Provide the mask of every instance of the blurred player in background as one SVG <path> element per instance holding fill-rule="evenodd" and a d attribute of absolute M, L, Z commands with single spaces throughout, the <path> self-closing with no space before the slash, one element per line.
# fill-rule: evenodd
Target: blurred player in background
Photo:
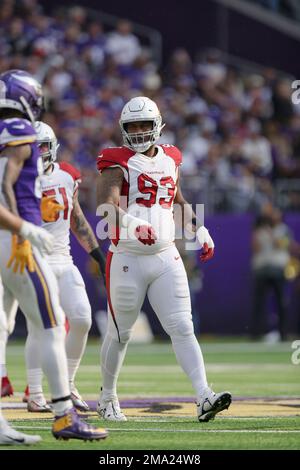
<path fill-rule="evenodd" d="M 174 242 L 175 226 L 173 216 L 173 201 L 189 212 L 185 224 L 195 234 L 202 252 L 200 257 L 203 262 L 213 257 L 214 243 L 206 228 L 197 222 L 195 215 L 181 193 L 179 178 L 179 167 L 182 161 L 181 151 L 171 145 L 156 145 L 163 127 L 161 116 L 156 104 L 147 97 L 137 97 L 132 99 L 125 105 L 121 114 L 120 123 L 124 143 L 123 147 L 104 149 L 98 159 L 98 169 L 100 173 L 98 193 L 98 204 L 109 205 L 107 220 L 110 225 L 117 224 L 118 230 L 108 252 L 106 279 L 109 309 L 108 326 L 101 352 L 101 360 L 103 385 L 97 409 L 100 416 L 106 420 L 123 421 L 127 420 L 119 406 L 116 389 L 118 376 L 123 362 L 133 326 L 141 309 L 146 294 L 165 331 L 170 335 L 177 360 L 191 381 L 197 396 L 197 413 L 199 421 L 207 421 L 214 418 L 215 414 L 230 406 L 231 396 L 229 392 L 215 394 L 208 385 L 201 349 L 195 336 L 192 321 L 189 287 L 184 265 Z M 121 195 L 125 196 L 125 211 L 119 206 Z"/>
<path fill-rule="evenodd" d="M 81 180 L 80 172 L 70 164 L 63 162 L 56 163 L 56 156 L 58 145 L 53 129 L 45 123 L 38 121 L 35 125 L 37 136 L 37 142 L 42 159 L 44 173 L 40 178 L 42 195 L 48 197 L 54 197 L 56 202 L 64 208 L 61 212 L 43 218 L 43 227 L 54 236 L 54 245 L 52 253 L 47 259 L 58 282 L 60 303 L 67 317 L 69 329 L 66 339 L 66 347 L 71 398 L 75 407 L 82 411 L 89 411 L 87 403 L 83 400 L 75 386 L 75 376 L 85 349 L 88 333 L 91 326 L 91 309 L 82 277 L 78 269 L 74 264 L 70 251 L 70 229 L 81 245 L 100 265 L 100 269 L 104 277 L 105 267 L 105 257 L 101 250 L 91 227 L 87 221 L 81 209 L 78 199 L 78 186 Z M 35 327 L 33 323 L 28 321 L 28 335 L 26 343 L 26 357 L 28 388 L 23 400 L 28 402 L 27 407 L 29 412 L 44 412 L 51 411 L 42 391 L 42 371 L 38 350 L 39 346 Z M 13 329 L 16 308 L 9 319 L 10 329 Z M 11 386 L 8 377 L 3 377 L 6 383 Z"/>
<path fill-rule="evenodd" d="M 252 236 L 252 248 L 253 254 L 252 259 L 253 279 L 254 283 L 253 296 L 252 339 L 258 339 L 264 332 L 266 341 L 286 340 L 286 294 L 285 290 L 287 284 L 286 269 L 291 259 L 291 250 L 294 244 L 292 232 L 282 219 L 282 215 L 279 209 L 275 207 L 270 203 L 266 203 L 262 208 L 260 213 L 256 220 Z M 278 318 L 276 329 L 267 333 L 266 330 L 267 323 L 266 301 L 267 295 L 271 290 L 274 293 L 277 306 Z"/>
<path fill-rule="evenodd" d="M 74 438 L 88 440 L 106 438 L 107 432 L 102 429 L 96 429 L 80 419 L 73 407 L 70 392 L 65 344 L 64 313 L 59 303 L 57 282 L 45 258 L 37 248 L 31 246 L 31 241 L 11 235 L 3 229 L 0 233 L 0 266 L 6 301 L 17 299 L 21 309 L 27 318 L 35 325 L 39 340 L 39 353 L 42 366 L 48 379 L 55 418 L 52 428 L 53 435 L 57 438 Z M 18 70 L 11 70 L 0 75 L 0 159 L 3 202 L 11 212 L 36 225 L 41 225 L 40 196 L 41 198 L 39 176 L 42 172 L 42 164 L 36 142 L 36 133 L 33 122 L 40 116 L 43 106 L 43 96 L 40 84 L 28 73 Z M 42 205 L 45 210 L 50 207 Z M 5 440 L 5 429 L 2 441 Z"/>
<path fill-rule="evenodd" d="M 71 165 L 65 162 L 56 163 L 56 154 L 58 146 L 56 137 L 52 128 L 44 122 L 36 122 L 37 141 L 41 157 L 42 157 L 44 174 L 41 178 L 41 188 L 43 196 L 53 196 L 57 202 L 63 205 L 64 209 L 53 217 L 44 219 L 42 225 L 55 239 L 52 254 L 46 258 L 56 277 L 58 283 L 60 303 L 68 320 L 69 329 L 66 339 L 66 348 L 71 398 L 75 407 L 82 411 L 88 411 L 89 407 L 80 395 L 74 384 L 75 376 L 85 349 L 89 330 L 91 326 L 91 310 L 83 279 L 70 254 L 70 229 L 84 249 L 100 266 L 101 273 L 105 276 L 105 257 L 101 250 L 91 227 L 81 209 L 78 199 L 78 186 L 81 180 L 81 173 Z M 29 389 L 28 411 L 48 411 L 48 407 L 42 391 L 42 371 L 38 353 L 38 343 L 35 328 L 32 322 L 28 322 L 28 335 L 26 343 L 26 353 L 27 373 Z"/>

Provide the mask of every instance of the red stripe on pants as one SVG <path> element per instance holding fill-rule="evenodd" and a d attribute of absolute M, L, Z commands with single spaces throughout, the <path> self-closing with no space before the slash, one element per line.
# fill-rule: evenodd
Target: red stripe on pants
<path fill-rule="evenodd" d="M 110 311 L 115 325 L 117 330 L 119 341 L 120 343 L 120 338 L 119 331 L 114 312 L 114 310 L 112 306 L 110 291 L 110 275 L 111 265 L 113 254 L 114 253 L 109 250 L 107 253 L 106 264 L 106 286 L 108 302 Z"/>

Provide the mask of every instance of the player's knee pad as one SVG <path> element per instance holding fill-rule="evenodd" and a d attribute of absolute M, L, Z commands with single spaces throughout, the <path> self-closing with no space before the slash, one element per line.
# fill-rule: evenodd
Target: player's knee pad
<path fill-rule="evenodd" d="M 91 316 L 90 314 L 88 315 L 74 318 L 70 318 L 68 319 L 70 330 L 71 331 L 76 331 L 81 333 L 84 334 L 88 333 L 90 329 L 92 324 Z"/>
<path fill-rule="evenodd" d="M 14 330 L 15 326 L 15 317 L 12 318 L 11 317 L 7 323 L 7 327 L 8 335 L 11 335 Z"/>
<path fill-rule="evenodd" d="M 184 269 L 177 271 L 173 275 L 173 282 L 174 294 L 178 301 L 189 302 L 190 297 L 190 293 L 187 278 L 186 273 Z"/>
<path fill-rule="evenodd" d="M 114 293 L 112 301 L 114 309 L 119 313 L 129 314 L 136 311 L 137 305 L 136 307 L 137 301 L 137 290 L 136 286 L 129 286 L 123 285 L 125 286 L 118 286 Z"/>
<path fill-rule="evenodd" d="M 69 311 L 65 310 L 69 320 L 73 319 L 71 318 L 78 319 L 76 318 L 86 317 L 91 318 L 91 307 L 85 291 L 83 291 L 80 299 L 76 298 L 76 301 L 74 301 L 74 304 L 69 306 Z"/>
<path fill-rule="evenodd" d="M 194 329 L 191 315 L 184 312 L 182 312 L 175 315 L 171 315 L 164 323 L 164 330 L 168 333 L 170 337 L 180 337 L 189 336 L 194 334 Z"/>

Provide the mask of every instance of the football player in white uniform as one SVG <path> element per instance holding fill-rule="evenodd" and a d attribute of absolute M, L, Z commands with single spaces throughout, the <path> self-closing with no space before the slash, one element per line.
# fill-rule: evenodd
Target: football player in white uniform
<path fill-rule="evenodd" d="M 161 115 L 156 104 L 147 97 L 137 97 L 130 100 L 123 108 L 120 119 L 120 124 L 124 143 L 123 147 L 104 149 L 98 159 L 97 164 L 100 174 L 98 192 L 98 205 L 105 204 L 108 223 L 118 227 L 107 256 L 106 273 L 106 283 L 109 310 L 108 327 L 101 351 L 101 363 L 103 384 L 97 409 L 100 416 L 106 420 L 125 421 L 126 419 L 119 406 L 116 389 L 118 376 L 124 359 L 131 333 L 146 294 L 165 331 L 170 335 L 174 351 L 178 362 L 191 381 L 197 397 L 197 413 L 199 421 L 207 421 L 214 418 L 217 413 L 229 407 L 231 400 L 230 392 L 215 393 L 208 387 L 202 353 L 193 329 L 189 288 L 185 269 L 179 253 L 174 243 L 175 226 L 173 216 L 173 201 L 183 207 L 187 205 L 189 213 L 187 224 L 195 234 L 202 252 L 200 257 L 204 262 L 213 256 L 214 244 L 206 228 L 197 222 L 195 215 L 183 197 L 179 182 L 179 168 L 182 159 L 181 152 L 173 145 L 156 145 L 163 127 Z M 120 202 L 125 203 L 122 209 Z"/>
<path fill-rule="evenodd" d="M 30 240 L 31 244 L 35 246 L 39 249 L 50 253 L 54 242 L 54 237 L 45 230 L 30 223 L 23 220 L 10 212 L 0 204 L 0 225 L 2 229 L 6 229 L 15 234 L 17 234 L 24 239 Z M 22 433 L 12 428 L 2 415 L 1 406 L 0 407 L 0 445 L 10 445 L 23 444 L 27 445 L 34 444 L 40 441 L 41 437 L 37 435 L 31 435 Z M 0 377 L 1 375 L 1 369 L 3 368 L 6 344 L 7 319 L 3 307 L 2 296 L 3 298 L 3 288 L 0 276 Z M 0 397 L 1 395 L 1 380 L 0 382 Z"/>
<path fill-rule="evenodd" d="M 81 209 L 78 199 L 78 186 L 81 180 L 80 172 L 67 162 L 56 162 L 56 154 L 58 146 L 56 137 L 52 128 L 44 122 L 36 121 L 35 126 L 37 134 L 37 141 L 43 163 L 44 174 L 40 177 L 41 185 L 41 190 L 44 197 L 53 197 L 55 201 L 63 206 L 63 211 L 44 218 L 42 225 L 54 238 L 54 244 L 51 254 L 46 258 L 58 282 L 60 303 L 68 320 L 68 331 L 66 339 L 66 348 L 71 398 L 75 407 L 82 411 L 88 411 L 89 407 L 80 395 L 75 385 L 75 376 L 85 349 L 89 330 L 91 326 L 91 309 L 83 279 L 70 254 L 70 229 L 81 245 L 100 265 L 100 269 L 104 277 L 105 267 L 105 257 L 101 250 L 91 227 Z M 29 396 L 27 396 L 27 411 L 36 412 L 50 411 L 43 393 L 42 386 L 42 372 L 38 349 L 37 335 L 33 323 L 27 321 L 28 333 L 25 350 Z M 14 318 L 10 317 L 9 322 L 11 332 Z"/>

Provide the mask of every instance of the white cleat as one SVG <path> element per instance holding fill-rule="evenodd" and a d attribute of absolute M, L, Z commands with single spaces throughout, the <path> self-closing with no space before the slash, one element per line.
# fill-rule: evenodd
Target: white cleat
<path fill-rule="evenodd" d="M 229 408 L 232 400 L 231 394 L 228 392 L 215 393 L 211 391 L 211 392 L 204 397 L 197 406 L 197 410 L 198 418 L 199 422 L 206 422 L 213 419 L 217 413 Z"/>
<path fill-rule="evenodd" d="M 103 402 L 99 401 L 97 407 L 97 412 L 102 419 L 109 421 L 127 421 L 126 417 L 121 410 L 118 399 L 113 399 L 115 400 L 107 401 Z"/>
<path fill-rule="evenodd" d="M 42 440 L 40 436 L 36 435 L 31 435 L 22 433 L 14 429 L 6 422 L 0 424 L 0 445 L 30 445 L 38 443 Z"/>
<path fill-rule="evenodd" d="M 46 400 L 44 398 L 41 400 L 30 400 L 30 398 L 27 402 L 27 408 L 28 412 L 39 413 L 47 413 L 45 412 L 51 413 L 52 411 L 51 406 L 47 404 Z"/>
<path fill-rule="evenodd" d="M 90 410 L 89 406 L 82 398 L 77 389 L 73 389 L 71 393 L 71 398 L 73 405 L 77 410 L 81 411 L 86 412 Z"/>

